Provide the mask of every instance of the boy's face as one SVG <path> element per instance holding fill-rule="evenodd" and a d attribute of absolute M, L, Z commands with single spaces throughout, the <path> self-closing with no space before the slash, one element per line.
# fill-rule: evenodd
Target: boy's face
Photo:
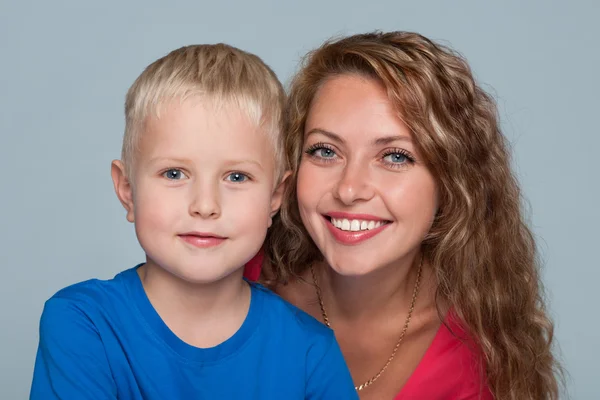
<path fill-rule="evenodd" d="M 176 100 L 165 104 L 161 111 L 160 118 L 150 117 L 141 136 L 133 170 L 133 190 L 127 182 L 119 185 L 115 176 L 123 172 L 122 164 L 115 162 L 113 172 L 116 190 L 127 211 L 128 220 L 135 223 L 137 237 L 147 256 L 148 261 L 191 283 L 208 283 L 218 281 L 240 268 L 258 252 L 264 240 L 272 216 L 280 206 L 282 186 L 275 188 L 275 163 L 272 146 L 265 133 L 261 132 L 241 111 L 230 105 L 217 110 L 209 99 L 192 98 L 182 102 Z"/>

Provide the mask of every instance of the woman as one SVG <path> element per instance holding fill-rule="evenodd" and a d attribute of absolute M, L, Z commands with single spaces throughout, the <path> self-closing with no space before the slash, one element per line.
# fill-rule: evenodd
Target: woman
<path fill-rule="evenodd" d="M 559 368 L 551 352 L 553 326 L 544 309 L 534 241 L 521 213 L 519 187 L 511 171 L 506 141 L 499 128 L 495 103 L 474 81 L 467 62 L 451 50 L 414 33 L 396 32 L 357 35 L 330 42 L 311 52 L 291 85 L 285 143 L 292 172 L 284 206 L 267 239 L 266 251 L 271 267 L 262 274 L 279 294 L 334 329 L 362 399 L 556 399 L 559 393 L 555 374 Z"/>

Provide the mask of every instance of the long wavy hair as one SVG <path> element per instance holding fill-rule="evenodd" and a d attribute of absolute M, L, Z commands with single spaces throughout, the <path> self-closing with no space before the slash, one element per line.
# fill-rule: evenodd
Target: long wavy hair
<path fill-rule="evenodd" d="M 316 92 L 326 80 L 344 74 L 357 74 L 382 83 L 399 116 L 411 131 L 419 151 L 436 179 L 440 196 L 440 207 L 430 232 L 422 244 L 422 250 L 437 278 L 436 304 L 452 308 L 465 329 L 481 349 L 484 358 L 487 381 L 496 400 L 558 399 L 562 371 L 552 352 L 553 325 L 545 310 L 535 242 L 522 214 L 521 192 L 510 167 L 508 144 L 500 129 L 495 101 L 476 83 L 466 60 L 452 50 L 415 33 L 405 32 L 375 32 L 329 41 L 307 55 L 299 72 L 292 81 L 288 101 L 284 142 L 291 175 L 281 211 L 268 235 L 265 250 L 267 261 L 272 267 L 269 278 L 282 284 L 299 277 L 314 263 L 324 259 L 303 226 L 299 212 L 296 189 L 298 167 L 301 159 L 306 118 Z"/>

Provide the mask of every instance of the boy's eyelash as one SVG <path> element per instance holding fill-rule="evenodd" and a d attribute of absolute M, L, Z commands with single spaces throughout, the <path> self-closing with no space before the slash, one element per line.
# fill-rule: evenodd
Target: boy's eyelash
<path fill-rule="evenodd" d="M 246 177 L 248 181 L 253 181 L 255 180 L 254 176 L 249 173 L 241 171 L 236 170 L 236 171 L 227 172 L 226 177 L 237 174 L 242 175 Z"/>
<path fill-rule="evenodd" d="M 167 168 L 165 168 L 159 171 L 159 175 L 161 176 L 170 171 L 177 171 L 184 172 L 181 168 L 171 167 Z"/>
<path fill-rule="evenodd" d="M 171 168 L 166 168 L 159 171 L 159 176 L 164 176 L 164 174 L 170 171 L 178 171 L 187 176 L 190 176 L 188 172 L 182 168 L 174 167 L 169 167 Z M 250 173 L 236 170 L 226 173 L 226 177 L 227 176 L 234 174 L 238 174 L 246 176 L 250 181 L 254 181 L 255 177 L 251 174 Z"/>

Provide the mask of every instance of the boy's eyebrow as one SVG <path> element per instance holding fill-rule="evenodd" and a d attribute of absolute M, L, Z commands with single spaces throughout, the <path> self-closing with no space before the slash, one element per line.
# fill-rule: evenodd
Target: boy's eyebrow
<path fill-rule="evenodd" d="M 149 160 L 149 163 L 152 164 L 160 162 L 173 162 L 181 164 L 186 164 L 192 162 L 188 159 L 179 158 L 167 157 L 154 157 Z"/>
<path fill-rule="evenodd" d="M 396 141 L 404 141 L 412 143 L 412 139 L 410 136 L 402 135 L 392 135 L 390 136 L 384 136 L 373 140 L 371 144 L 375 146 L 386 145 Z M 336 141 L 340 143 L 345 143 L 344 139 L 340 136 L 332 132 L 319 128 L 314 128 L 307 132 L 307 137 L 313 134 L 321 134 L 328 137 L 332 140 Z"/>
<path fill-rule="evenodd" d="M 256 166 L 262 171 L 263 167 L 261 163 L 255 160 L 251 159 L 243 159 L 241 160 L 230 160 L 226 161 L 225 165 L 231 167 L 242 164 L 252 164 Z"/>
<path fill-rule="evenodd" d="M 166 157 L 157 157 L 150 159 L 149 163 L 153 164 L 161 162 L 167 162 L 179 164 L 189 164 L 193 162 L 189 159 Z M 256 166 L 262 171 L 264 170 L 262 164 L 256 160 L 250 159 L 241 159 L 237 160 L 227 160 L 224 164 L 228 167 L 233 167 L 237 165 L 244 164 L 251 164 Z"/>

